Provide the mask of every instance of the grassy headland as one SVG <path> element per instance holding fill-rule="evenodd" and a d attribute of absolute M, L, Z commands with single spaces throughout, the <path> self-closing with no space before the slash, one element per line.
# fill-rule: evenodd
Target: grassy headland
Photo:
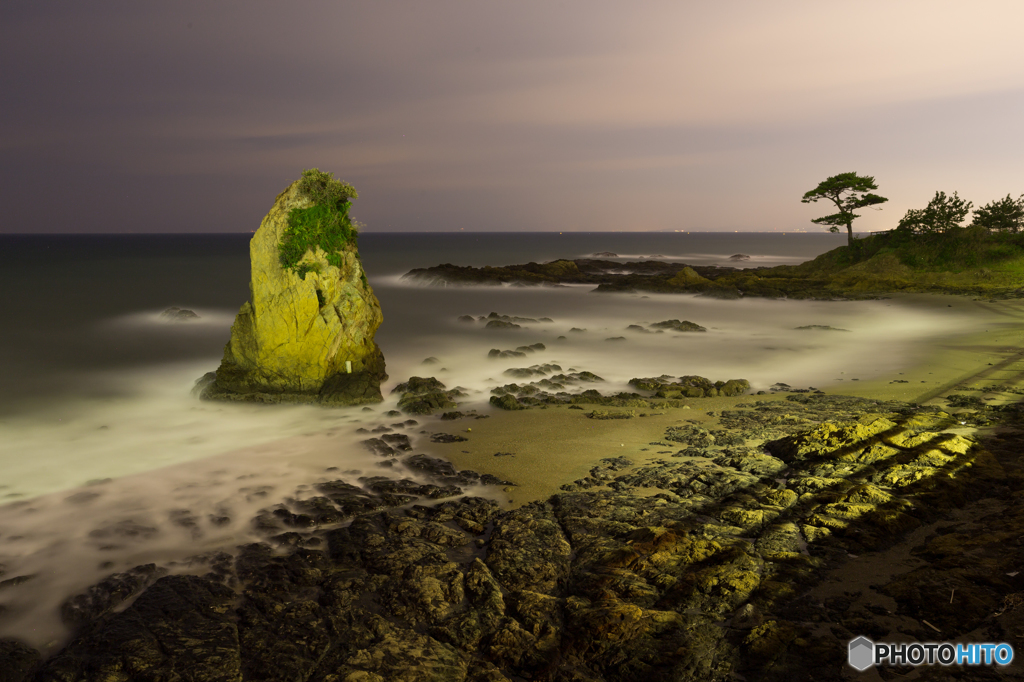
<path fill-rule="evenodd" d="M 850 246 L 840 247 L 798 266 L 780 266 L 757 271 L 758 278 L 783 290 L 801 290 L 801 282 L 809 288 L 818 287 L 839 294 L 869 292 L 926 292 L 983 295 L 1006 295 L 1024 286 L 1024 234 L 987 231 L 983 228 L 973 227 L 932 234 L 917 234 L 896 230 L 859 239 Z M 738 273 L 716 280 L 722 284 L 728 281 L 741 282 L 744 276 Z"/>

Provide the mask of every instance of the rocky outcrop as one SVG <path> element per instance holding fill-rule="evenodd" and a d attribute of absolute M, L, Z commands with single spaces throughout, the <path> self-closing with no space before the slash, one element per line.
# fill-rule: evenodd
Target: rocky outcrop
<path fill-rule="evenodd" d="M 407 381 L 395 387 L 391 392 L 400 394 L 398 405 L 400 410 L 408 414 L 431 414 L 458 406 L 456 399 L 466 396 L 465 392 L 458 388 L 448 390 L 445 385 L 433 377 L 423 378 L 414 376 Z"/>
<path fill-rule="evenodd" d="M 282 267 L 280 249 L 293 209 L 310 209 L 314 204 L 300 189 L 300 179 L 281 193 L 250 242 L 251 274 L 251 297 L 237 314 L 220 368 L 199 381 L 202 398 L 272 403 L 293 402 L 351 405 L 381 401 L 380 383 L 387 379 L 383 356 L 373 337 L 382 320 L 380 305 L 366 279 L 353 238 L 330 255 L 317 245 L 306 251 L 296 268 Z"/>
<path fill-rule="evenodd" d="M 847 679 L 847 643 L 858 636 L 956 641 L 1011 641 L 1024 625 L 1024 577 L 1019 576 L 1024 519 L 1018 437 L 977 442 L 955 433 L 966 416 L 903 403 L 836 396 L 795 395 L 784 400 L 737 404 L 708 429 L 684 423 L 664 430 L 664 458 L 605 458 L 551 499 L 503 512 L 493 500 L 458 496 L 474 475 L 420 454 L 403 461 L 433 483 L 375 477 L 317 484 L 320 497 L 279 505 L 258 528 L 265 540 L 242 546 L 221 568 L 201 576 L 160 576 L 130 603 L 136 584 L 119 577 L 75 602 L 103 606 L 77 611 L 79 627 L 69 645 L 48 660 L 17 642 L 0 639 L 0 679 L 21 682 L 138 680 L 483 681 L 593 682 L 766 680 L 776 682 Z M 1022 409 L 1002 411 L 1003 425 L 1020 429 Z M 979 679 L 1019 679 L 1019 670 L 1007 667 Z M 927 679 L 976 679 L 970 668 L 958 675 Z M 965 510 L 953 524 L 941 519 L 956 508 Z M 148 581 L 158 574 L 141 566 L 135 573 Z"/>

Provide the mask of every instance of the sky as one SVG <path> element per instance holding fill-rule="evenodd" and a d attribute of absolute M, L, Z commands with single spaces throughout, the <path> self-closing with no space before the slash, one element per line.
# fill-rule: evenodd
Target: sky
<path fill-rule="evenodd" d="M 3 0 L 0 14 L 0 233 L 248 232 L 256 229 L 277 195 L 306 168 L 319 167 L 354 185 L 360 194 L 351 211 L 370 231 L 820 231 L 810 219 L 833 212 L 823 204 L 801 204 L 800 197 L 828 176 L 851 171 L 874 177 L 887 203 L 856 221 L 856 231 L 892 229 L 907 209 L 923 207 L 938 189 L 980 204 L 1024 192 L 1024 41 L 1020 37 L 1024 6 L 1019 0 L 862 0 L 856 3 L 815 0 L 622 1 L 298 0 L 148 3 Z"/>

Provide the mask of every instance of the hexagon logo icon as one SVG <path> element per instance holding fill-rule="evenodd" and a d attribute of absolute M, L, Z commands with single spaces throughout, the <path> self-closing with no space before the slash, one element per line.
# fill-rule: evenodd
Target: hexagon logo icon
<path fill-rule="evenodd" d="M 865 637 L 861 636 L 849 642 L 848 653 L 848 661 L 850 666 L 857 670 L 862 672 L 873 665 L 874 653 L 874 646 L 873 642 Z"/>

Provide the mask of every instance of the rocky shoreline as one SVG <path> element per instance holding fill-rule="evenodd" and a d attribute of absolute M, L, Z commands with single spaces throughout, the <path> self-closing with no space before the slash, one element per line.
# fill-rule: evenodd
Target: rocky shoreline
<path fill-rule="evenodd" d="M 835 261 L 835 252 L 831 252 L 799 265 L 747 268 L 689 265 L 684 263 L 650 260 L 623 262 L 597 258 L 561 259 L 545 263 L 531 263 L 494 267 L 457 266 L 449 263 L 411 270 L 402 277 L 406 281 L 429 286 L 487 285 L 540 286 L 592 285 L 596 293 L 686 293 L 721 299 L 752 297 L 816 300 L 860 300 L 885 298 L 896 292 L 923 292 L 979 296 L 994 300 L 1024 298 L 1024 291 L 1015 277 L 994 278 L 986 271 L 973 272 L 967 266 L 956 272 L 916 272 L 905 266 L 892 254 L 884 254 L 852 265 Z"/>
<path fill-rule="evenodd" d="M 1021 408 L 1013 402 L 995 406 L 966 391 L 941 407 L 812 393 L 793 393 L 783 400 L 750 396 L 709 423 L 688 419 L 682 408 L 667 406 L 679 419 L 650 436 L 654 459 L 608 457 L 550 499 L 505 511 L 492 499 L 461 495 L 468 485 L 509 486 L 416 452 L 419 444 L 400 429 L 389 429 L 366 442 L 385 463 L 400 460 L 432 481 L 373 479 L 321 483 L 313 499 L 280 501 L 253 520 L 265 540 L 206 557 L 203 575 L 169 575 L 153 564 L 115 575 L 66 603 L 63 616 L 76 633 L 68 645 L 49 660 L 15 640 L 0 640 L 0 681 L 55 680 L 616 680 L 839 679 L 846 674 L 846 643 L 854 638 L 1017 642 L 1024 630 L 1024 576 L 1017 573 L 1024 555 L 1024 474 L 1020 467 Z M 1009 670 L 933 669 L 929 680 L 1018 676 L 1015 664 Z M 910 668 L 878 669 L 883 680 L 910 672 Z M 19 577 L 0 575 L 0 586 Z"/>

